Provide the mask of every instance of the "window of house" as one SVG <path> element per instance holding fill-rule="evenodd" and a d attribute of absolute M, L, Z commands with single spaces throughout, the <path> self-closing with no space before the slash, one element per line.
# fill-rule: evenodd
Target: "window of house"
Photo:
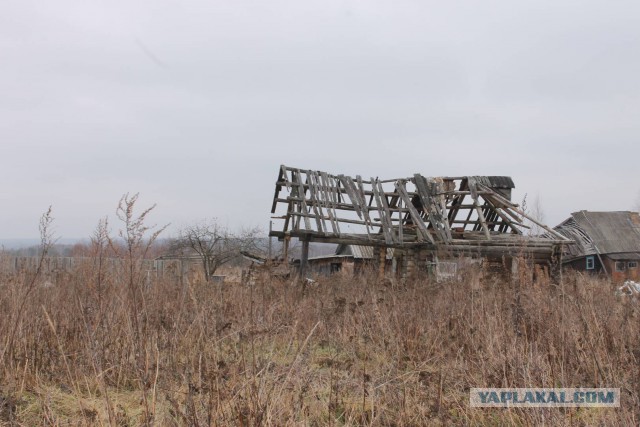
<path fill-rule="evenodd" d="M 636 269 L 637 267 L 637 262 L 635 261 L 631 261 L 627 263 L 627 268 L 630 269 Z"/>
<path fill-rule="evenodd" d="M 593 256 L 590 256 L 586 257 L 586 268 L 587 270 L 591 270 L 595 268 L 595 260 Z"/>
<path fill-rule="evenodd" d="M 619 272 L 625 271 L 625 262 L 617 261 L 615 264 L 615 270 Z"/>

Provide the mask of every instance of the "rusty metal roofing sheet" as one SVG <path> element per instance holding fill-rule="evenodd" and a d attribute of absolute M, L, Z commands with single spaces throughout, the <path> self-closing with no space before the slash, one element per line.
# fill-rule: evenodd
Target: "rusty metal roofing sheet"
<path fill-rule="evenodd" d="M 625 211 L 603 212 L 599 212 L 579 211 L 571 214 L 573 218 L 579 226 L 591 239 L 597 248 L 598 252 L 602 254 L 607 254 L 631 252 L 640 252 L 640 218 L 638 213 Z"/>

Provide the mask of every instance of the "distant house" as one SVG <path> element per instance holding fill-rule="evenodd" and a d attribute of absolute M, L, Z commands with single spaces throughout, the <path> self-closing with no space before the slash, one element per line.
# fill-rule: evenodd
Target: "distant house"
<path fill-rule="evenodd" d="M 638 267 L 640 259 L 640 215 L 636 212 L 621 211 L 607 212 L 590 212 L 585 210 L 573 213 L 570 217 L 553 229 L 576 242 L 565 246 L 563 263 L 576 270 L 597 273 L 605 273 L 617 282 L 632 280 L 637 281 L 640 277 Z"/>

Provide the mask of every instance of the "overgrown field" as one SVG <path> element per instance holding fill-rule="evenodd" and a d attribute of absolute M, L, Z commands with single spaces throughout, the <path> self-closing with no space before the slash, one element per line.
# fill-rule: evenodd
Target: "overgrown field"
<path fill-rule="evenodd" d="M 336 276 L 303 286 L 291 280 L 282 282 L 259 276 L 254 284 L 181 284 L 177 281 L 146 280 L 136 269 L 135 261 L 121 271 L 105 271 L 97 258 L 52 284 L 40 276 L 2 274 L 0 293 L 0 422 L 5 425 L 311 425 L 380 425 L 387 426 L 450 425 L 640 425 L 640 306 L 634 298 L 616 296 L 613 284 L 585 277 L 565 275 L 562 285 L 536 284 L 525 279 L 517 285 L 476 271 L 455 282 L 437 283 L 424 279 L 401 284 L 375 280 L 374 275 L 353 278 Z M 620 387 L 623 401 L 620 409 L 474 409 L 469 407 L 469 387 Z"/>

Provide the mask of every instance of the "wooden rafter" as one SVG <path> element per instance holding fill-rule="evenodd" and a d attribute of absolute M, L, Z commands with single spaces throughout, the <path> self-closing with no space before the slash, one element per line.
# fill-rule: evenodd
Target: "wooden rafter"
<path fill-rule="evenodd" d="M 416 173 L 411 177 L 387 180 L 372 177 L 367 181 L 358 176 L 333 175 L 323 172 L 282 166 L 279 170 L 272 208 L 273 215 L 280 208 L 281 215 L 273 218 L 284 220 L 279 228 L 275 228 L 270 234 L 281 238 L 297 237 L 307 241 L 350 243 L 403 248 L 422 246 L 433 248 L 441 246 L 454 251 L 480 247 L 484 251 L 499 251 L 501 247 L 526 246 L 543 252 L 567 238 L 529 217 L 508 199 L 513 184 L 509 177 L 483 177 L 473 176 L 428 178 Z M 532 239 L 524 235 L 523 230 L 527 229 L 525 219 L 537 224 L 548 232 L 549 237 Z"/>

